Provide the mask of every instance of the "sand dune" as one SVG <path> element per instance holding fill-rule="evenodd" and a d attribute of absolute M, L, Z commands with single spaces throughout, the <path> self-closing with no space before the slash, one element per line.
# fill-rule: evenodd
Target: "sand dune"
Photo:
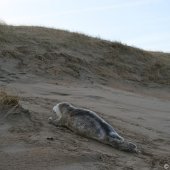
<path fill-rule="evenodd" d="M 149 52 L 115 43 L 105 41 L 73 33 L 45 28 L 0 26 L 0 87 L 5 89 L 11 95 L 19 95 L 19 104 L 14 106 L 6 105 L 1 103 L 0 108 L 0 169 L 5 170 L 16 170 L 20 169 L 39 170 L 52 170 L 56 169 L 63 170 L 87 169 L 98 170 L 98 169 L 115 170 L 134 170 L 138 169 L 143 170 L 163 170 L 165 164 L 170 164 L 170 96 L 169 98 L 170 65 L 169 54 L 154 52 Z M 111 147 L 90 139 L 84 138 L 75 134 L 66 128 L 55 127 L 47 123 L 48 118 L 51 114 L 52 108 L 57 102 L 66 101 L 78 106 L 90 109 L 96 112 L 107 121 L 125 138 L 137 144 L 141 151 L 141 154 L 131 154 L 119 151 Z"/>

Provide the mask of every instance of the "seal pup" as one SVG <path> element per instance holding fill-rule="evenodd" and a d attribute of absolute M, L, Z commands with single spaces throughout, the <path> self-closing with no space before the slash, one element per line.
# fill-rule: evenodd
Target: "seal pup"
<path fill-rule="evenodd" d="M 89 138 L 94 139 L 103 143 L 110 145 L 115 148 L 124 151 L 137 153 L 138 151 L 136 145 L 130 142 L 124 140 L 124 138 L 119 135 L 109 123 L 108 123 L 98 115 L 94 112 L 90 110 L 76 107 L 71 104 L 66 102 L 62 102 L 53 107 L 53 113 L 52 117 L 49 117 L 49 123 L 50 123 L 56 126 L 64 126 L 76 133 L 82 136 Z"/>

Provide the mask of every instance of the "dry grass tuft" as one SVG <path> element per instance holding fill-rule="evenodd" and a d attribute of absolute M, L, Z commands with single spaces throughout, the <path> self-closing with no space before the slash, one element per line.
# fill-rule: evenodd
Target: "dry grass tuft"
<path fill-rule="evenodd" d="M 7 106 L 15 106 L 19 105 L 19 96 L 15 96 L 7 94 L 8 93 L 4 90 L 0 89 L 0 105 Z"/>

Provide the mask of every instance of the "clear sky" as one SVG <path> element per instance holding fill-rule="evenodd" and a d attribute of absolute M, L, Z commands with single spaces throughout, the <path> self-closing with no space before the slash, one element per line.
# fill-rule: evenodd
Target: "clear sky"
<path fill-rule="evenodd" d="M 131 45 L 145 49 L 150 50 L 154 50 L 161 51 L 170 52 L 170 0 L 0 0 L 0 19 L 4 20 L 7 24 L 22 25 L 34 25 L 50 27 L 69 30 L 84 33 L 92 36 L 96 36 L 105 39 L 115 41 L 119 41 L 126 44 Z"/>

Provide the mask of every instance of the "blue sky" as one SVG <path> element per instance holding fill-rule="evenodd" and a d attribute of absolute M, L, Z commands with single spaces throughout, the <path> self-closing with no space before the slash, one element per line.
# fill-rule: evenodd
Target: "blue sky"
<path fill-rule="evenodd" d="M 126 44 L 131 45 L 148 50 L 154 50 L 161 51 L 170 52 L 170 0 L 85 0 L 87 1 L 81 0 L 0 0 L 0 19 L 4 20 L 7 24 L 22 25 L 34 25 L 50 27 L 69 30 L 84 33 L 92 36 L 96 36 L 105 39 L 113 41 L 119 41 Z"/>

